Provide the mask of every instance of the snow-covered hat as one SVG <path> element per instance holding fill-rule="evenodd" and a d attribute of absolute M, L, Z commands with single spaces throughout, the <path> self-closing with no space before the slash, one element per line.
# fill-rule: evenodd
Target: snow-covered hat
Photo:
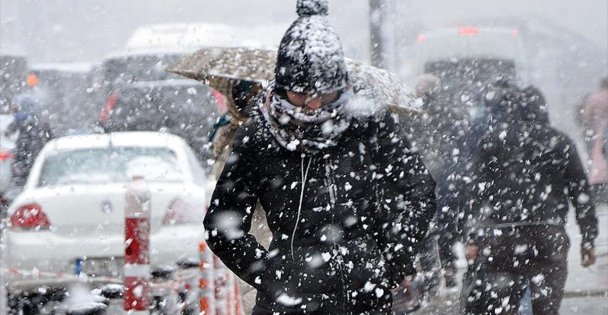
<path fill-rule="evenodd" d="M 275 86 L 280 89 L 293 92 L 311 94 L 315 93 L 324 94 L 344 90 L 348 85 L 348 73 L 341 43 L 337 34 L 330 25 L 327 17 L 328 11 L 328 0 L 297 0 L 297 13 L 299 17 L 292 23 L 282 38 L 277 55 L 277 61 L 275 71 Z"/>

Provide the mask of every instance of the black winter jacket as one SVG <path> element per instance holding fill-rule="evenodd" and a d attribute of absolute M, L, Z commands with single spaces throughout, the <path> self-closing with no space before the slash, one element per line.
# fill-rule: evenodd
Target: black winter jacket
<path fill-rule="evenodd" d="M 412 152 L 391 115 L 379 117 L 356 118 L 340 139 L 337 146 L 315 154 L 292 152 L 280 147 L 269 132 L 262 118 L 256 116 L 241 127 L 235 139 L 234 149 L 219 180 L 204 222 L 210 248 L 233 272 L 258 290 L 256 312 L 344 314 L 355 313 L 391 313 L 391 290 L 412 270 L 412 263 L 417 251 L 417 244 L 426 233 L 429 221 L 435 212 L 435 183 L 416 153 Z M 249 233 L 253 211 L 258 200 L 264 208 L 273 239 L 268 252 Z"/>
<path fill-rule="evenodd" d="M 489 128 L 481 139 L 472 163 L 473 167 L 471 177 L 473 181 L 471 185 L 473 194 L 470 199 L 476 200 L 471 210 L 478 228 L 511 227 L 521 225 L 565 225 L 570 202 L 576 207 L 576 218 L 580 228 L 584 243 L 592 243 L 598 233 L 598 224 L 590 194 L 587 178 L 573 142 L 565 135 L 544 123 L 538 123 L 510 115 L 506 115 Z M 475 233 L 482 233 L 484 229 L 476 229 L 472 239 L 477 242 Z"/>
<path fill-rule="evenodd" d="M 32 166 L 37 156 L 47 142 L 51 140 L 53 136 L 49 123 L 35 115 L 33 115 L 24 121 L 17 123 L 17 128 L 19 132 L 18 136 L 15 142 L 15 147 L 13 151 L 15 154 L 12 165 L 12 177 L 13 185 L 19 187 L 24 186 Z"/>

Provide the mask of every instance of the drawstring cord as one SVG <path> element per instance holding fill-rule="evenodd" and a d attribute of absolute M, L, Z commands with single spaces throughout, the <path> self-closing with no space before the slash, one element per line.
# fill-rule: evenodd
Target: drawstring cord
<path fill-rule="evenodd" d="M 312 156 L 309 160 L 305 171 L 304 168 L 304 161 L 305 157 L 302 155 L 301 164 L 301 174 L 302 180 L 301 191 L 298 209 L 296 221 L 292 234 L 291 241 L 291 252 L 292 260 L 295 261 L 294 250 L 294 243 L 295 233 L 296 233 L 300 218 L 304 195 L 307 178 L 310 166 L 312 161 Z"/>

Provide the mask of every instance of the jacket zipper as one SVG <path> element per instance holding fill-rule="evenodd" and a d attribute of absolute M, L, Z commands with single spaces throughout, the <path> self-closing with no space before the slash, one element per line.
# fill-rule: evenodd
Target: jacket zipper
<path fill-rule="evenodd" d="M 335 211 L 333 211 L 337 203 L 336 201 L 337 191 L 336 185 L 333 177 L 334 175 L 331 168 L 331 164 L 327 158 L 325 165 L 326 173 L 326 184 L 328 188 L 330 200 L 330 204 L 332 209 L 332 224 L 335 224 Z M 336 252 L 336 259 L 338 270 L 343 286 L 344 292 L 343 301 L 345 310 L 350 303 L 349 291 L 346 287 L 346 282 L 343 269 L 343 258 L 340 252 L 340 247 L 334 243 L 333 248 Z"/>
<path fill-rule="evenodd" d="M 306 182 L 308 177 L 308 173 L 312 162 L 312 156 L 309 160 L 305 170 L 304 167 L 305 156 L 303 155 L 301 158 L 301 175 L 302 179 L 300 196 L 297 215 L 292 234 L 291 241 L 291 253 L 292 261 L 296 262 L 295 261 L 294 248 L 294 242 L 295 236 L 298 226 L 301 214 L 301 212 L 305 190 Z"/>

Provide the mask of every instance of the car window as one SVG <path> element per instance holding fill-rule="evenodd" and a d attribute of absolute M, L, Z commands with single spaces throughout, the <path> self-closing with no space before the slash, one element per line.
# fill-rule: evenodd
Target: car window
<path fill-rule="evenodd" d="M 196 184 L 202 186 L 205 184 L 206 180 L 206 175 L 204 170 L 194 153 L 191 149 L 188 149 L 186 153 L 187 158 L 189 163 L 192 170 L 193 177 Z"/>
<path fill-rule="evenodd" d="M 161 54 L 157 55 L 138 55 L 119 57 L 108 59 L 103 63 L 104 79 L 108 84 L 114 84 L 117 78 L 122 78 L 122 82 L 137 81 L 147 81 L 164 80 L 170 78 L 178 78 L 178 76 L 165 71 L 168 65 L 175 63 L 182 55 L 177 54 Z"/>
<path fill-rule="evenodd" d="M 184 175 L 174 152 L 169 149 L 163 148 L 119 147 L 110 147 L 106 148 L 84 149 L 57 152 L 46 157 L 42 169 L 38 186 L 49 186 L 75 184 L 100 184 L 105 183 L 128 182 L 136 175 L 143 175 L 146 180 L 152 182 L 180 182 L 184 180 Z"/>

